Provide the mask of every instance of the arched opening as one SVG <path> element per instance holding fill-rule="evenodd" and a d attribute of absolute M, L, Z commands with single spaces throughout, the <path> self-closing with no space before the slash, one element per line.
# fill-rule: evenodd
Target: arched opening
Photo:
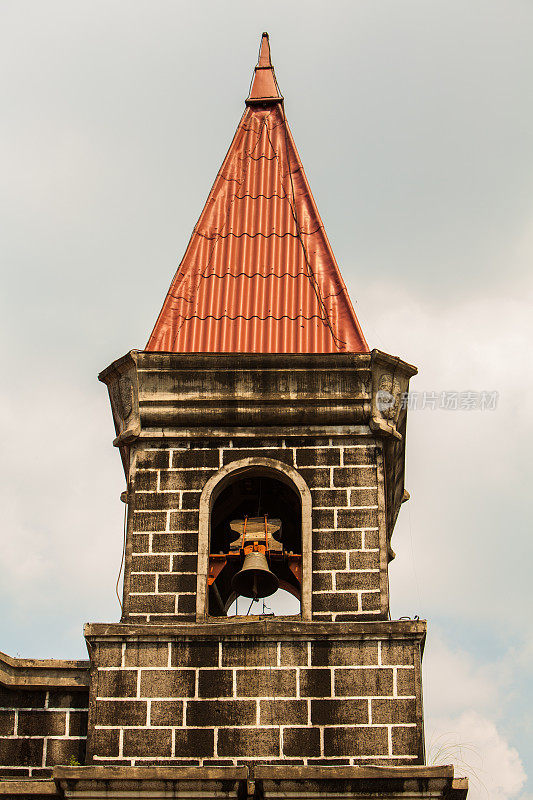
<path fill-rule="evenodd" d="M 225 617 L 236 600 L 239 615 L 275 614 L 273 607 L 279 607 L 277 592 L 286 592 L 298 600 L 296 613 L 300 614 L 302 537 L 301 532 L 301 498 L 291 485 L 273 476 L 272 472 L 257 466 L 233 475 L 233 479 L 226 482 L 213 504 L 211 512 L 208 587 L 208 615 Z"/>
<path fill-rule="evenodd" d="M 238 617 L 264 615 L 271 616 L 301 614 L 302 619 L 309 619 L 311 614 L 311 497 L 308 487 L 294 468 L 268 458 L 248 458 L 224 467 L 208 481 L 201 495 L 198 565 L 197 618 L 235 616 L 235 600 L 238 599 L 237 611 Z"/>

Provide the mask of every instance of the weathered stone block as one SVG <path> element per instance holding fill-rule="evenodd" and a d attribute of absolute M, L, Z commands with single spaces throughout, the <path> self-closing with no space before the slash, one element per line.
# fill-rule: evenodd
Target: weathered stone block
<path fill-rule="evenodd" d="M 133 530 L 141 532 L 164 531 L 166 527 L 167 514 L 163 512 L 141 512 L 135 511 L 133 519 Z"/>
<path fill-rule="evenodd" d="M 134 487 L 136 491 L 157 491 L 157 472 L 153 471 L 137 471 L 134 475 Z"/>
<path fill-rule="evenodd" d="M 168 467 L 170 454 L 169 450 L 137 450 L 135 463 L 138 470 L 143 469 L 164 469 Z"/>
<path fill-rule="evenodd" d="M 416 722 L 416 706 L 415 699 L 405 698 L 397 698 L 393 699 L 374 699 L 371 701 L 372 709 L 372 720 L 373 724 L 387 724 L 410 723 Z"/>
<path fill-rule="evenodd" d="M 408 727 L 394 726 L 392 729 L 392 755 L 418 755 L 421 750 L 420 734 L 416 726 Z"/>
<path fill-rule="evenodd" d="M 297 451 L 297 463 L 298 467 L 303 466 L 319 467 L 320 466 L 340 466 L 340 451 L 338 448 L 328 447 L 326 448 L 311 448 L 301 449 Z"/>
<path fill-rule="evenodd" d="M 360 549 L 362 545 L 362 536 L 360 531 L 356 530 L 334 530 L 330 531 L 313 531 L 313 550 L 351 550 Z M 344 563 L 338 568 L 343 569 L 346 565 L 346 558 L 344 555 Z M 314 559 L 316 554 L 313 554 Z"/>
<path fill-rule="evenodd" d="M 195 612 L 196 608 L 196 595 L 189 595 L 183 594 L 178 596 L 177 606 L 177 610 L 178 614 L 183 615 L 188 615 L 194 617 Z"/>
<path fill-rule="evenodd" d="M 0 735 L 5 736 L 9 736 L 14 734 L 14 728 L 15 716 L 14 711 L 0 711 Z"/>
<path fill-rule="evenodd" d="M 372 465 L 376 463 L 376 448 L 371 446 L 366 447 L 344 447 L 343 458 L 345 466 L 356 465 Z"/>
<path fill-rule="evenodd" d="M 380 583 L 380 572 L 359 572 L 351 571 L 349 572 L 340 572 L 336 573 L 336 588 L 338 591 L 349 590 L 358 590 L 379 589 Z"/>
<path fill-rule="evenodd" d="M 257 757 L 280 756 L 280 733 L 278 728 L 229 728 L 219 730 L 218 737 L 218 755 L 232 757 L 240 756 L 244 753 L 251 757 Z"/>
<path fill-rule="evenodd" d="M 197 578 L 196 574 L 190 573 L 168 573 L 159 577 L 158 587 L 158 591 L 164 593 L 169 592 L 173 593 L 188 592 L 195 592 L 196 588 Z"/>
<path fill-rule="evenodd" d="M 388 736 L 387 727 L 348 728 L 324 728 L 324 754 L 329 756 L 349 754 L 355 756 L 361 755 L 376 756 L 388 754 Z"/>
<path fill-rule="evenodd" d="M 198 530 L 199 516 L 199 512 L 194 510 L 189 510 L 185 511 L 175 511 L 170 514 L 170 531 L 197 532 Z"/>
<path fill-rule="evenodd" d="M 198 729 L 189 728 L 174 731 L 175 741 L 175 756 L 186 757 L 200 756 L 201 757 L 214 755 L 214 731 L 207 729 Z"/>
<path fill-rule="evenodd" d="M 322 488 L 330 486 L 330 468 L 299 468 L 298 471 L 307 484 L 308 488 Z"/>
<path fill-rule="evenodd" d="M 233 674 L 232 670 L 204 670 L 200 669 L 199 674 L 199 682 L 198 695 L 203 698 L 222 697 L 233 697 Z"/>
<path fill-rule="evenodd" d="M 151 702 L 150 723 L 154 726 L 181 726 L 183 719 L 183 701 L 179 700 L 154 700 Z"/>
<path fill-rule="evenodd" d="M 171 648 L 171 662 L 172 666 L 200 667 L 217 666 L 219 647 L 218 642 L 214 641 L 198 642 L 183 642 L 177 641 L 172 643 Z"/>
<path fill-rule="evenodd" d="M 308 666 L 308 643 L 305 641 L 282 641 L 280 648 L 280 662 L 281 666 Z"/>
<path fill-rule="evenodd" d="M 341 666 L 370 665 L 378 663 L 378 645 L 376 641 L 365 641 L 359 642 L 322 640 L 313 642 L 311 646 L 311 662 L 313 666 Z"/>
<path fill-rule="evenodd" d="M 397 691 L 398 695 L 415 695 L 416 691 L 416 678 L 414 669 L 397 669 Z"/>
<path fill-rule="evenodd" d="M 193 670 L 188 670 L 175 669 L 171 670 L 142 670 L 141 677 L 140 693 L 142 697 L 175 698 L 190 697 L 194 696 L 195 678 L 195 674 Z"/>
<path fill-rule="evenodd" d="M 310 669 L 300 669 L 300 695 L 303 697 L 315 697 L 320 698 L 332 696 L 332 674 L 330 669 Z"/>
<path fill-rule="evenodd" d="M 280 436 L 272 437 L 240 436 L 236 436 L 232 438 L 233 446 L 236 449 L 278 448 L 279 448 L 283 445 L 283 440 Z M 224 449 L 231 447 L 231 442 L 228 441 L 221 445 Z"/>
<path fill-rule="evenodd" d="M 259 667 L 270 666 L 275 667 L 277 664 L 277 644 L 275 641 L 271 642 L 256 642 L 249 640 L 245 641 L 229 641 L 223 642 L 222 651 L 222 666 L 255 666 Z"/>
<path fill-rule="evenodd" d="M 57 711 L 24 711 L 19 711 L 18 728 L 18 734 L 21 736 L 64 736 L 66 732 L 66 713 Z"/>
<path fill-rule="evenodd" d="M 195 554 L 174 554 L 172 558 L 172 572 L 191 572 L 196 573 L 197 569 L 197 555 Z M 178 533 L 177 536 L 181 536 Z"/>
<path fill-rule="evenodd" d="M 381 596 L 379 592 L 370 591 L 362 593 L 361 598 L 362 607 L 363 611 L 369 610 L 367 611 L 375 610 L 380 608 L 381 600 Z"/>
<path fill-rule="evenodd" d="M 164 667 L 168 666 L 169 646 L 167 642 L 128 642 L 125 653 L 125 667 L 141 667 L 150 666 L 155 667 L 159 666 Z"/>
<path fill-rule="evenodd" d="M 198 510 L 200 501 L 201 491 L 184 491 L 182 494 L 182 509 L 187 510 Z"/>
<path fill-rule="evenodd" d="M 260 669 L 256 670 L 237 670 L 236 676 L 237 684 L 237 695 L 245 697 L 294 697 L 296 694 L 296 671 L 291 669 Z"/>
<path fill-rule="evenodd" d="M 335 592 L 313 593 L 312 603 L 313 605 L 313 611 L 329 611 L 333 612 L 342 611 L 357 611 L 359 607 L 359 602 L 358 595 L 355 593 L 336 591 Z"/>
<path fill-rule="evenodd" d="M 198 548 L 198 535 L 197 531 L 185 533 L 154 533 L 152 539 L 152 551 L 156 553 L 166 553 L 170 552 L 175 553 L 196 553 Z"/>
<path fill-rule="evenodd" d="M 289 724 L 298 725 L 306 725 L 308 722 L 308 705 L 306 700 L 271 700 L 260 700 L 260 724 L 268 726 L 271 725 L 285 725 Z"/>
<path fill-rule="evenodd" d="M 174 595 L 163 595 L 159 594 L 153 595 L 138 595 L 130 594 L 129 603 L 129 613 L 174 613 L 175 609 L 175 599 Z"/>
<path fill-rule="evenodd" d="M 122 665 L 122 647 L 121 643 L 113 642 L 100 642 L 98 645 L 98 663 L 100 666 L 119 667 Z"/>
<path fill-rule="evenodd" d="M 317 728 L 285 728 L 283 732 L 283 754 L 288 757 L 297 757 L 320 756 L 320 730 Z"/>
<path fill-rule="evenodd" d="M 159 492 L 136 492 L 135 497 L 135 507 L 139 510 L 152 510 L 156 511 L 160 510 L 179 509 L 180 503 L 180 496 L 179 492 L 163 491 Z"/>
<path fill-rule="evenodd" d="M 217 449 L 231 446 L 231 439 L 219 437 L 205 438 L 198 438 L 189 439 L 189 445 L 190 449 Z"/>
<path fill-rule="evenodd" d="M 155 574 L 134 574 L 130 576 L 130 592 L 155 592 L 156 582 Z"/>
<path fill-rule="evenodd" d="M 378 524 L 377 509 L 361 509 L 339 510 L 337 514 L 337 528 L 361 528 L 376 527 Z"/>
<path fill-rule="evenodd" d="M 376 485 L 377 479 L 376 469 L 372 467 L 347 467 L 343 468 L 333 468 L 333 487 L 355 487 L 359 486 L 364 487 Z"/>
<path fill-rule="evenodd" d="M 312 585 L 314 591 L 329 590 L 333 590 L 333 577 L 331 572 L 326 572 L 322 573 L 313 573 Z"/>
<path fill-rule="evenodd" d="M 7 764 L 16 764 L 20 766 L 30 766 L 35 765 L 39 766 L 42 764 L 43 748 L 43 739 L 0 739 L 0 763 Z"/>
<path fill-rule="evenodd" d="M 148 553 L 150 545 L 150 539 L 149 535 L 145 533 L 139 534 L 134 533 L 132 536 L 132 551 L 135 553 Z"/>
<path fill-rule="evenodd" d="M 201 700 L 197 701 L 192 700 L 187 703 L 186 718 L 186 725 L 200 727 L 229 726 L 255 725 L 257 712 L 255 700 Z"/>
<path fill-rule="evenodd" d="M 76 759 L 79 763 L 83 764 L 85 760 L 86 741 L 83 739 L 48 739 L 47 744 L 46 764 L 50 766 L 61 765 L 68 765 L 71 759 Z"/>
<path fill-rule="evenodd" d="M 87 737 L 88 715 L 87 711 L 70 711 L 69 716 L 69 736 L 76 736 Z"/>
<path fill-rule="evenodd" d="M 208 468 L 219 469 L 219 456 L 218 449 L 193 449 L 191 450 L 174 450 L 172 456 L 172 469 L 197 468 Z"/>
<path fill-rule="evenodd" d="M 79 690 L 58 689 L 49 691 L 48 706 L 49 709 L 61 708 L 88 709 L 88 690 L 84 688 Z"/>
<path fill-rule="evenodd" d="M 313 520 L 313 530 L 324 529 L 331 529 L 335 528 L 334 511 L 325 509 L 315 509 L 312 516 Z"/>
<path fill-rule="evenodd" d="M 373 569 L 379 569 L 380 563 L 380 556 L 379 552 L 365 551 L 354 551 L 349 554 L 349 564 L 350 570 Z"/>
<path fill-rule="evenodd" d="M 347 560 L 345 552 L 328 552 L 318 553 L 314 552 L 312 558 L 313 566 L 313 570 L 319 571 L 338 570 L 345 569 Z"/>
<path fill-rule="evenodd" d="M 209 478 L 212 473 L 210 470 L 201 470 L 192 469 L 186 470 L 160 471 L 160 489 L 162 492 L 189 489 L 201 490 Z"/>
<path fill-rule="evenodd" d="M 313 489 L 311 492 L 312 495 L 313 507 L 325 507 L 329 508 L 336 507 L 346 507 L 348 504 L 348 493 L 347 489 Z"/>
<path fill-rule="evenodd" d="M 137 670 L 99 670 L 98 672 L 98 696 L 115 698 L 124 697 L 135 697 L 137 690 Z"/>
<path fill-rule="evenodd" d="M 33 690 L 13 690 L 6 687 L 0 686 L 0 706 L 6 708 L 44 708 L 46 695 L 46 692 Z"/>
<path fill-rule="evenodd" d="M 167 757 L 171 755 L 172 741 L 172 731 L 160 729 L 124 729 L 123 736 L 123 752 L 124 756 L 147 756 L 157 757 L 155 756 Z"/>
<path fill-rule="evenodd" d="M 350 501 L 349 505 L 353 507 L 358 507 L 374 506 L 378 505 L 377 488 L 372 489 L 353 487 L 350 491 Z"/>
<path fill-rule="evenodd" d="M 223 465 L 234 461 L 249 458 L 255 458 L 259 457 L 266 458 L 270 458 L 293 466 L 293 453 L 291 449 L 242 449 L 233 448 L 223 451 Z"/>
<path fill-rule="evenodd" d="M 413 643 L 406 643 L 393 640 L 383 640 L 381 646 L 381 663 L 384 665 L 397 665 L 412 666 L 415 662 L 415 652 L 418 657 L 418 647 Z"/>
<path fill-rule="evenodd" d="M 302 436 L 290 436 L 285 438 L 285 443 L 287 447 L 295 447 L 300 448 L 313 447 L 328 447 L 330 443 L 328 437 Z"/>
<path fill-rule="evenodd" d="M 132 572 L 168 572 L 170 569 L 170 556 L 166 555 L 133 555 L 131 563 L 132 567 Z"/>
<path fill-rule="evenodd" d="M 96 755 L 109 757 L 118 756 L 119 752 L 119 729 L 101 728 L 95 728 L 94 733 L 94 750 Z"/>
<path fill-rule="evenodd" d="M 323 699 L 323 700 L 311 700 L 311 720 L 313 725 L 338 725 L 361 724 L 367 724 L 369 720 L 368 707 L 368 701 L 363 699 L 359 700 L 351 700 Z"/>
<path fill-rule="evenodd" d="M 8 767 L 0 767 L 0 777 L 14 778 L 24 778 L 29 777 L 30 773 L 30 767 L 21 767 L 16 768 Z M 51 774 L 51 770 L 46 768 L 43 770 L 39 769 L 39 771 L 43 777 L 47 777 Z M 31 771 L 34 775 L 38 768 L 33 767 Z"/>
<path fill-rule="evenodd" d="M 361 696 L 365 697 L 370 696 L 392 695 L 393 691 L 393 676 L 392 669 L 352 669 L 335 669 L 335 692 L 336 696 L 352 696 L 356 697 Z"/>
<path fill-rule="evenodd" d="M 379 549 L 379 534 L 378 530 L 364 530 L 364 549 L 368 550 L 371 549 Z"/>

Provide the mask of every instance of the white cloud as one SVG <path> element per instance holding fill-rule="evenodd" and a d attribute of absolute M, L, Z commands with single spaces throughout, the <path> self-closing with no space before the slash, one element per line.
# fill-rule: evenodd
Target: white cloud
<path fill-rule="evenodd" d="M 520 754 L 509 742 L 507 736 L 501 729 L 501 720 L 508 684 L 507 655 L 502 660 L 487 663 L 476 659 L 471 653 L 451 647 L 437 635 L 430 638 L 424 660 L 424 688 L 426 723 L 426 740 L 427 762 L 431 764 L 454 764 L 457 776 L 467 776 L 470 781 L 469 800 L 510 800 L 516 797 L 526 780 L 526 775 Z"/>
<path fill-rule="evenodd" d="M 449 646 L 439 635 L 430 634 L 423 661 L 424 671 L 424 693 L 426 710 L 436 717 L 456 715 L 466 708 L 478 710 L 496 710 L 498 703 L 499 693 L 504 682 L 504 669 L 500 663 L 478 663 L 471 653 Z"/>
<path fill-rule="evenodd" d="M 509 745 L 492 720 L 473 710 L 468 710 L 456 717 L 437 717 L 432 719 L 428 729 L 430 733 L 428 740 L 428 763 L 445 764 L 454 763 L 456 775 L 469 777 L 469 800 L 509 800 L 516 797 L 525 783 L 527 777 L 517 750 Z"/>

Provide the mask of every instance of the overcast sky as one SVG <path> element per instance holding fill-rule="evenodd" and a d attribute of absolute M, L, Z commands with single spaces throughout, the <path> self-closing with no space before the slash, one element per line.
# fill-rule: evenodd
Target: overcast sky
<path fill-rule="evenodd" d="M 117 621 L 120 611 L 114 592 L 121 552 L 124 481 L 105 390 L 96 373 L 130 349 L 143 347 L 242 112 L 262 30 L 270 32 L 273 58 L 292 130 L 331 241 L 369 344 L 416 364 L 421 372 L 410 387 L 417 392 L 498 391 L 496 411 L 412 409 L 409 416 L 406 481 L 412 498 L 402 509 L 392 544 L 398 556 L 391 566 L 392 613 L 429 619 L 424 682 L 429 762 L 455 761 L 471 778 L 471 800 L 533 800 L 533 759 L 530 493 L 531 399 L 533 208 L 533 3 L 529 0 L 361 0 L 317 2 L 224 2 L 4 0 L 0 6 L 0 209 L 2 362 L 0 479 L 2 540 L 0 650 L 26 657 L 87 657 L 81 628 L 86 621 Z"/>

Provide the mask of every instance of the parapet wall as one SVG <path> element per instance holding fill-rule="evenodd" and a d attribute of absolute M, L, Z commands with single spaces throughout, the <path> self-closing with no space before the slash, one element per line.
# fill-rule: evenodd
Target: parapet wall
<path fill-rule="evenodd" d="M 89 661 L 34 660 L 16 659 L 0 653 L 0 777 L 45 777 L 51 775 L 53 765 L 74 763 L 84 764 L 87 734 Z"/>
<path fill-rule="evenodd" d="M 87 763 L 127 765 L 176 765 L 225 766 L 253 763 L 364 765 L 368 764 L 388 766 L 423 763 L 423 740 L 420 660 L 426 624 L 410 622 L 370 623 L 211 622 L 198 625 L 163 626 L 91 625 L 85 630 L 94 658 L 94 684 L 91 693 Z"/>

